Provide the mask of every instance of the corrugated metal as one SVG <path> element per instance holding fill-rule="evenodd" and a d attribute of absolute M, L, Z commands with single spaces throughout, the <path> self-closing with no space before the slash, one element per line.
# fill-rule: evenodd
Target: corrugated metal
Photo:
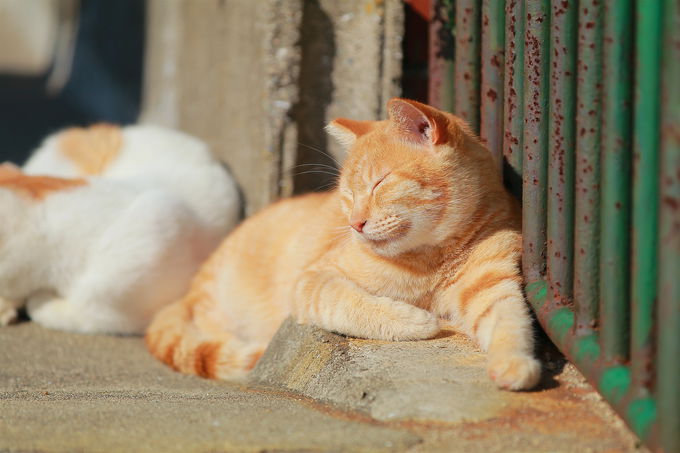
<path fill-rule="evenodd" d="M 546 252 L 546 215 L 547 205 L 546 190 L 547 182 L 549 82 L 549 50 L 547 45 L 550 35 L 550 0 L 527 0 L 525 4 L 525 36 L 524 59 L 525 66 L 524 89 L 523 174 L 523 268 L 525 277 L 531 281 L 539 280 L 544 276 Z"/>
<path fill-rule="evenodd" d="M 444 75 L 441 83 L 454 92 L 453 111 L 477 126 L 494 154 L 503 158 L 505 183 L 523 200 L 523 265 L 527 297 L 547 333 L 628 423 L 632 430 L 656 452 L 680 452 L 680 217 L 680 5 L 677 0 L 593 0 L 567 1 L 529 0 L 481 1 L 457 0 L 455 10 L 453 77 Z"/>

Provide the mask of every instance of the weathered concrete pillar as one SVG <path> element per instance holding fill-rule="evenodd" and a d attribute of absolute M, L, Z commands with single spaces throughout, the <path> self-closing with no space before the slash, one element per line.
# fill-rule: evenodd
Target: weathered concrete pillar
<path fill-rule="evenodd" d="M 402 8 L 400 0 L 348 0 L 340 2 L 331 0 L 149 0 L 144 107 L 142 121 L 176 127 L 203 138 L 230 168 L 243 191 L 247 216 L 279 197 L 315 189 L 329 181 L 330 174 L 318 173 L 296 175 L 314 167 L 295 167 L 310 163 L 336 164 L 324 152 L 342 160 L 342 152 L 324 135 L 323 126 L 336 115 L 362 119 L 376 119 L 381 116 L 387 99 L 398 94 L 401 65 Z"/>

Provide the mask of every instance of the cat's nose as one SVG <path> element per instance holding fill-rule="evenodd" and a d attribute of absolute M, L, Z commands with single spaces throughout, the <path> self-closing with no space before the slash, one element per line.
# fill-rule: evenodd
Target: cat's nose
<path fill-rule="evenodd" d="M 352 221 L 351 223 L 351 227 L 355 230 L 360 233 L 362 232 L 364 227 L 366 223 L 366 220 L 361 220 L 357 221 Z"/>

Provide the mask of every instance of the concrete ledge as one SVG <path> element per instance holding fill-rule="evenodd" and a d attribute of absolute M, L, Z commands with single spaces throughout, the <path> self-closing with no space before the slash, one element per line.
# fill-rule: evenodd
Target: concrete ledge
<path fill-rule="evenodd" d="M 376 420 L 393 424 L 443 429 L 451 436 L 455 433 L 456 442 L 447 446 L 458 451 L 509 451 L 549 451 L 581 451 L 630 450 L 636 448 L 636 439 L 627 432 L 623 424 L 573 367 L 547 348 L 541 352 L 545 370 L 540 387 L 534 391 L 516 393 L 498 390 L 486 376 L 486 356 L 465 336 L 445 331 L 433 340 L 409 342 L 383 342 L 349 338 L 297 323 L 289 318 L 280 329 L 251 376 L 252 383 L 273 388 L 280 388 L 331 404 L 344 410 L 360 412 Z"/>
<path fill-rule="evenodd" d="M 141 338 L 79 335 L 47 330 L 28 322 L 0 329 L 0 451 L 70 452 L 75 451 L 179 451 L 252 452 L 271 451 L 454 452 L 558 452 L 635 451 L 636 441 L 574 369 L 560 361 L 548 361 L 549 371 L 542 390 L 524 393 L 501 392 L 493 388 L 484 373 L 484 358 L 466 338 L 450 334 L 429 341 L 394 343 L 350 339 L 289 321 L 284 324 L 252 376 L 253 384 L 247 386 L 206 380 L 173 372 L 147 354 Z"/>

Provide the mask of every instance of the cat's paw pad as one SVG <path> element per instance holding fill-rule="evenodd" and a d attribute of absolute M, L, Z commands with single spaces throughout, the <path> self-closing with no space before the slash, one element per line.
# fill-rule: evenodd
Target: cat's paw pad
<path fill-rule="evenodd" d="M 394 305 L 393 316 L 392 323 L 389 323 L 390 327 L 395 327 L 390 332 L 386 332 L 385 339 L 401 341 L 426 339 L 434 337 L 440 330 L 439 320 L 436 316 L 427 311 L 405 303 L 399 303 Z"/>
<path fill-rule="evenodd" d="M 508 390 L 525 390 L 534 387 L 540 379 L 541 375 L 541 366 L 539 361 L 528 355 L 506 355 L 490 358 L 488 366 L 488 372 L 490 377 L 498 387 Z"/>

